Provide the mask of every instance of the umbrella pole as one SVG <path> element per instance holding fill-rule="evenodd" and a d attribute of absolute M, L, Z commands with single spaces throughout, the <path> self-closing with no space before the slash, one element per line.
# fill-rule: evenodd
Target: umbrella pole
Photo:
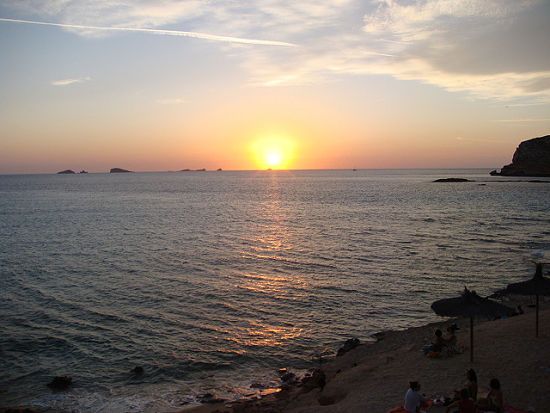
<path fill-rule="evenodd" d="M 473 329 L 474 325 L 473 324 L 473 317 L 470 317 L 470 362 L 473 363 L 474 345 L 474 334 Z"/>
<path fill-rule="evenodd" d="M 540 336 L 539 335 L 539 296 L 537 293 L 536 298 L 536 337 Z"/>

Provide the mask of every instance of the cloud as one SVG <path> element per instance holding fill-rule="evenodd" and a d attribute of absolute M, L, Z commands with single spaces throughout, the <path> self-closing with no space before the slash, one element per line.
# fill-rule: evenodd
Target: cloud
<path fill-rule="evenodd" d="M 252 85 L 276 86 L 335 81 L 345 76 L 385 76 L 433 85 L 448 91 L 465 93 L 471 97 L 507 101 L 521 99 L 527 104 L 550 101 L 550 50 L 547 45 L 550 34 L 550 2 L 543 0 L 328 0 L 258 0 L 251 2 L 228 0 L 207 1 L 99 0 L 89 2 L 70 0 L 6 0 L 6 4 L 24 16 L 47 18 L 82 36 L 106 36 L 126 28 L 155 31 L 168 35 L 179 30 L 164 30 L 172 25 L 184 25 L 195 33 L 202 34 L 223 32 L 227 37 L 219 46 L 247 72 Z M 272 38 L 275 32 L 277 37 L 276 43 L 301 45 L 296 47 L 249 48 L 233 42 L 231 38 L 251 40 Z M 107 30 L 95 30 L 88 27 L 103 27 Z"/>
<path fill-rule="evenodd" d="M 51 81 L 51 85 L 56 86 L 66 86 L 74 84 L 86 82 L 91 80 L 91 77 L 82 77 L 80 78 L 72 78 L 56 80 Z"/>
<path fill-rule="evenodd" d="M 135 32 L 141 32 L 145 33 L 172 36 L 188 37 L 216 41 L 256 45 L 281 46 L 295 46 L 297 45 L 285 42 L 268 40 L 254 39 L 215 35 L 204 33 L 183 31 L 155 29 L 128 27 L 116 27 L 94 26 L 71 24 L 56 23 L 15 19 L 0 18 L 0 21 L 6 22 L 37 25 L 50 26 L 72 29 L 91 31 L 107 31 L 114 32 L 118 31 Z"/>
<path fill-rule="evenodd" d="M 542 122 L 550 122 L 550 118 L 519 118 L 517 119 L 501 119 L 493 120 L 493 122 L 514 123 L 521 123 Z"/>
<path fill-rule="evenodd" d="M 156 103 L 163 105 L 177 105 L 185 103 L 185 99 L 181 98 L 162 98 L 156 100 Z"/>

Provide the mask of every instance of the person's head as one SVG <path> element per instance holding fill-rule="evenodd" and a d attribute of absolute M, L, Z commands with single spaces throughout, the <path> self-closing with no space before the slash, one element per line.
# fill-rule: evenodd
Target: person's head
<path fill-rule="evenodd" d="M 441 337 L 442 335 L 442 331 L 440 329 L 436 329 L 435 332 L 435 336 L 437 337 Z"/>
<path fill-rule="evenodd" d="M 494 378 L 490 380 L 490 388 L 494 390 L 500 390 L 500 383 L 498 379 Z"/>
<path fill-rule="evenodd" d="M 467 378 L 470 382 L 476 382 L 477 384 L 477 377 L 476 373 L 473 369 L 469 369 L 466 374 Z"/>
<path fill-rule="evenodd" d="M 462 389 L 460 392 L 460 398 L 463 400 L 465 400 L 469 398 L 469 391 L 466 389 Z"/>
<path fill-rule="evenodd" d="M 409 382 L 410 388 L 411 389 L 414 391 L 416 391 L 420 390 L 421 387 L 419 382 L 415 381 L 411 381 L 413 382 Z"/>

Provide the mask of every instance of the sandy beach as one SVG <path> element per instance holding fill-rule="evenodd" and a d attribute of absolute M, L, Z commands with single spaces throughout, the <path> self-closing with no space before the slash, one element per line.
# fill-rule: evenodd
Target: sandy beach
<path fill-rule="evenodd" d="M 479 395 L 483 396 L 487 391 L 490 378 L 498 378 L 502 385 L 505 404 L 527 412 L 550 413 L 550 309 L 544 309 L 540 314 L 541 335 L 535 339 L 534 324 L 534 309 L 529 308 L 524 315 L 493 321 L 477 321 L 474 327 L 475 341 L 475 359 L 472 365 L 469 360 L 469 324 L 467 320 L 459 320 L 459 343 L 466 347 L 466 352 L 449 358 L 429 359 L 421 351 L 422 346 L 430 340 L 436 328 L 445 328 L 451 321 L 436 323 L 403 331 L 384 333 L 378 342 L 361 345 L 353 350 L 324 364 L 322 368 L 326 375 L 326 385 L 322 391 L 318 388 L 306 392 L 298 386 L 257 401 L 236 402 L 231 405 L 220 404 L 206 405 L 183 410 L 187 413 L 242 412 L 343 412 L 349 413 L 358 412 L 384 413 L 400 404 L 410 380 L 419 380 L 426 395 L 449 395 L 465 381 L 465 371 L 471 367 L 478 373 Z M 445 412 L 443 407 L 432 407 L 429 412 Z"/>

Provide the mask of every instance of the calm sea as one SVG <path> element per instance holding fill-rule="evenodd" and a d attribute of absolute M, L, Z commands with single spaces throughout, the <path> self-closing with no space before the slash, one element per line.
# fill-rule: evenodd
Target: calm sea
<path fill-rule="evenodd" d="M 176 408 L 207 391 L 230 398 L 250 391 L 251 382 L 267 385 L 275 381 L 277 367 L 306 368 L 312 365 L 312 355 L 326 348 L 336 349 L 347 337 L 366 339 L 377 331 L 418 325 L 438 319 L 430 310 L 431 301 L 456 294 L 466 285 L 485 294 L 532 274 L 535 269 L 527 257 L 532 250 L 550 248 L 550 185 L 488 176 L 488 170 L 362 170 L 358 171 L 223 172 L 0 176 L 0 405 L 28 404 L 81 411 L 139 411 Z M 67 393 L 52 393 L 45 385 L 54 375 L 72 375 L 75 386 Z M 477 182 L 448 184 L 432 183 L 433 179 L 452 176 L 472 178 Z M 138 378 L 130 372 L 136 366 L 142 366 L 146 373 Z"/>

